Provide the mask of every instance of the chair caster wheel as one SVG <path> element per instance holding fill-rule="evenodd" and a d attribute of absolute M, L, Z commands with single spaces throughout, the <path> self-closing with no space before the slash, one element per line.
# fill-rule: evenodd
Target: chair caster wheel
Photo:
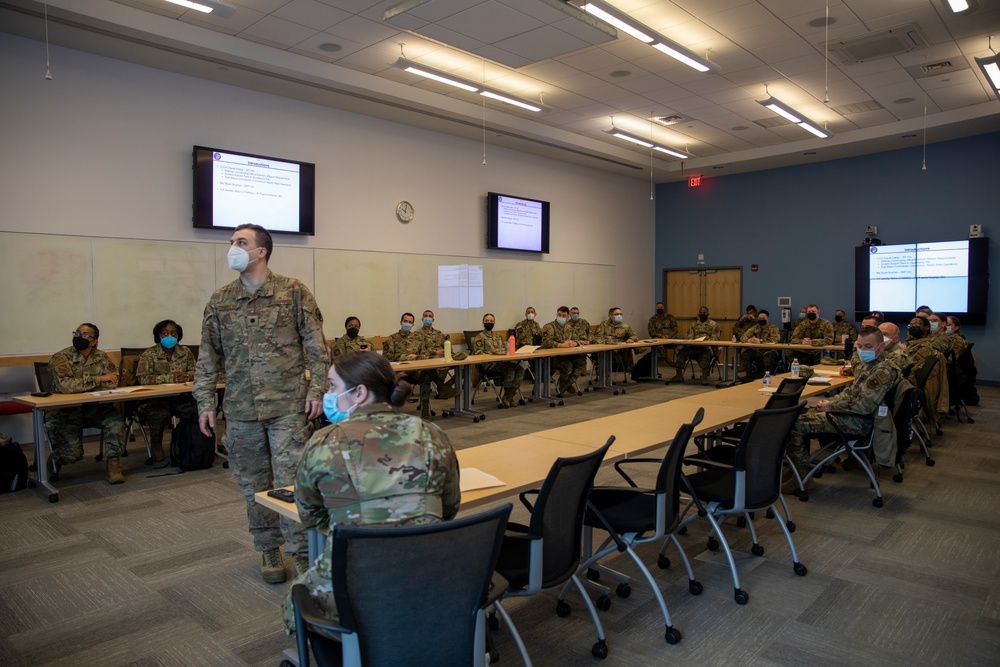
<path fill-rule="evenodd" d="M 713 537 L 709 537 L 707 543 L 707 549 L 710 551 L 717 551 L 719 548 L 719 542 Z"/>
<path fill-rule="evenodd" d="M 674 645 L 680 642 L 682 638 L 682 636 L 680 632 L 674 628 L 668 626 L 665 631 L 665 639 L 668 644 Z"/>
<path fill-rule="evenodd" d="M 37 488 L 38 483 L 37 482 L 37 481 L 33 479 L 29 479 L 27 484 L 28 488 Z"/>
<path fill-rule="evenodd" d="M 752 555 L 757 556 L 763 556 L 764 552 L 764 548 L 758 544 L 753 544 L 751 550 Z"/>
<path fill-rule="evenodd" d="M 790 533 L 794 533 L 796 528 L 796 524 L 794 522 L 790 521 L 786 523 L 786 527 Z"/>
<path fill-rule="evenodd" d="M 571 613 L 571 608 L 569 604 L 562 600 L 557 601 L 556 610 L 557 615 L 564 618 L 569 616 Z"/>
<path fill-rule="evenodd" d="M 618 396 L 619 394 L 619 390 L 616 389 L 613 393 L 614 396 Z"/>
<path fill-rule="evenodd" d="M 582 392 L 578 391 L 577 392 L 577 396 L 579 397 L 583 395 Z"/>
<path fill-rule="evenodd" d="M 665 556 L 661 555 L 658 557 L 657 564 L 660 569 L 669 569 L 670 565 L 670 560 Z"/>
<path fill-rule="evenodd" d="M 520 406 L 524 406 L 525 404 L 525 400 L 523 399 L 519 399 L 518 403 Z"/>
<path fill-rule="evenodd" d="M 602 640 L 594 644 L 592 648 L 592 655 L 597 658 L 604 659 L 608 656 L 608 648 L 605 642 Z"/>
<path fill-rule="evenodd" d="M 896 483 L 901 483 L 903 480 L 903 476 L 904 475 L 896 473 L 898 474 L 893 475 L 892 480 Z"/>
<path fill-rule="evenodd" d="M 99 453 L 101 454 L 97 454 L 94 459 L 96 463 L 97 462 L 101 462 L 103 459 L 103 453 Z"/>
<path fill-rule="evenodd" d="M 478 423 L 482 419 L 479 417 L 473 417 L 473 423 Z"/>
<path fill-rule="evenodd" d="M 549 407 L 552 408 L 556 407 L 556 405 L 555 401 L 551 401 L 553 402 L 550 402 Z"/>
<path fill-rule="evenodd" d="M 622 389 L 621 392 L 622 395 L 624 395 L 628 392 L 624 389 Z"/>
<path fill-rule="evenodd" d="M 703 585 L 699 582 L 695 580 L 689 581 L 689 593 L 696 596 L 701 594 L 704 589 Z"/>
<path fill-rule="evenodd" d="M 746 518 L 742 516 L 739 516 L 736 521 L 736 523 L 737 527 L 741 528 L 745 528 L 747 524 Z"/>
<path fill-rule="evenodd" d="M 631 589 L 628 583 L 621 583 L 616 587 L 615 592 L 617 596 L 624 599 L 629 597 L 631 593 Z"/>
<path fill-rule="evenodd" d="M 806 567 L 800 563 L 794 563 L 793 568 L 794 573 L 799 576 L 805 576 L 808 571 Z"/>
<path fill-rule="evenodd" d="M 144 462 L 145 467 L 146 466 L 150 466 L 152 465 L 154 461 L 152 457 L 147 457 Z"/>
<path fill-rule="evenodd" d="M 928 458 L 925 462 L 928 467 L 932 467 L 935 465 L 935 461 L 932 459 Z"/>
<path fill-rule="evenodd" d="M 798 494 L 798 497 L 800 501 L 801 502 L 808 502 L 809 498 L 809 494 L 805 492 L 802 492 Z"/>
<path fill-rule="evenodd" d="M 605 595 L 601 595 L 597 600 L 595 604 L 596 608 L 601 611 L 607 611 L 611 605 L 611 601 L 609 597 Z"/>
<path fill-rule="evenodd" d="M 587 579 L 591 581 L 600 581 L 601 573 L 597 570 L 592 568 L 588 568 L 586 575 Z"/>
<path fill-rule="evenodd" d="M 879 508 L 883 507 L 883 499 L 880 497 L 876 497 L 878 498 L 873 499 L 872 504 L 874 507 Z"/>
<path fill-rule="evenodd" d="M 229 461 L 227 460 L 223 462 L 223 468 L 225 469 L 229 469 Z"/>
<path fill-rule="evenodd" d="M 736 589 L 734 593 L 734 598 L 737 604 L 744 605 L 749 601 L 749 596 L 746 592 L 741 589 Z"/>

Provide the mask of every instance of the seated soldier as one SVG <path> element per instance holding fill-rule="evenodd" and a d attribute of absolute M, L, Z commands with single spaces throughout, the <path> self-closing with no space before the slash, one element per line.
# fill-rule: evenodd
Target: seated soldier
<path fill-rule="evenodd" d="M 493 362 L 481 365 L 481 372 L 496 372 L 502 374 L 502 383 L 503 393 L 500 404 L 511 407 L 518 405 L 519 398 L 518 393 L 525 371 L 519 362 L 511 360 Z M 494 331 L 495 323 L 495 316 L 491 313 L 487 313 L 482 319 L 484 331 L 474 337 L 470 345 L 473 355 L 487 355 L 508 356 L 508 341 L 498 333 Z"/>
<path fill-rule="evenodd" d="M 631 326 L 623 322 L 622 311 L 617 307 L 611 307 L 609 311 L 609 317 L 599 325 L 595 336 L 596 342 L 603 344 L 634 343 L 640 339 Z M 623 371 L 628 372 L 632 370 L 634 362 L 632 349 L 612 351 L 612 372 L 615 367 L 620 367 Z"/>
<path fill-rule="evenodd" d="M 423 337 L 412 331 L 415 319 L 412 313 L 406 312 L 401 317 L 399 331 L 389 336 L 383 343 L 382 354 L 389 362 L 411 361 L 430 358 L 424 347 L 425 341 Z M 420 383 L 420 406 L 422 419 L 431 419 L 430 398 L 430 378 L 423 372 L 406 373 L 403 369 L 396 372 L 412 384 Z"/>
<path fill-rule="evenodd" d="M 789 343 L 799 345 L 809 345 L 817 348 L 833 344 L 833 327 L 830 322 L 820 317 L 820 308 L 815 304 L 809 304 L 806 309 L 806 319 L 799 322 L 796 326 L 790 338 Z M 799 350 L 793 350 L 788 353 L 794 358 L 798 358 L 801 363 L 811 365 L 819 364 L 822 357 L 822 351 L 815 352 Z"/>
<path fill-rule="evenodd" d="M 858 330 L 853 323 L 847 321 L 845 311 L 839 309 L 835 311 L 835 321 L 833 325 L 834 335 L 834 344 L 843 345 L 848 339 L 852 344 L 856 342 Z"/>
<path fill-rule="evenodd" d="M 557 311 L 555 320 L 545 325 L 542 329 L 542 342 L 541 347 L 545 349 L 560 348 L 580 348 L 581 342 L 575 339 L 575 328 L 569 322 L 569 308 L 565 306 L 560 306 Z M 574 384 L 577 378 L 586 368 L 586 356 L 582 355 L 554 356 L 551 361 L 552 368 L 559 372 L 558 394 L 563 397 L 571 395 L 574 391 Z"/>
<path fill-rule="evenodd" d="M 371 351 L 373 348 L 372 344 L 364 337 L 360 335 L 361 325 L 360 319 L 355 316 L 350 316 L 345 321 L 345 325 L 346 335 L 339 337 L 331 346 L 331 356 L 335 357 L 348 352 L 357 351 L 364 349 Z"/>
<path fill-rule="evenodd" d="M 849 376 L 857 375 L 863 367 L 862 363 L 855 348 L 849 360 L 849 364 L 840 369 L 840 375 Z M 881 318 L 870 315 L 861 321 L 862 327 L 869 326 L 879 328 L 883 323 Z M 896 343 L 898 346 L 898 327 Z"/>
<path fill-rule="evenodd" d="M 430 310 L 424 310 L 422 316 L 422 326 L 416 333 L 424 338 L 424 349 L 429 358 L 443 358 L 445 345 L 448 336 L 432 326 L 434 321 L 434 313 Z M 437 398 L 444 399 L 454 398 L 459 392 L 454 387 L 454 382 L 448 379 L 449 369 L 440 369 L 438 370 L 429 370 L 423 372 L 424 377 L 437 386 Z M 421 397 L 426 383 L 421 382 Z"/>
<path fill-rule="evenodd" d="M 86 427 L 101 429 L 105 447 L 106 477 L 109 484 L 119 484 L 125 481 L 120 465 L 120 457 L 125 447 L 125 434 L 123 416 L 111 403 L 102 402 L 73 407 L 45 410 L 44 421 L 52 447 L 48 465 L 54 465 L 57 474 L 60 466 L 76 462 L 83 458 L 82 429 Z M 72 346 L 55 353 L 47 365 L 53 381 L 52 392 L 64 394 L 80 393 L 117 387 L 119 379 L 117 367 L 104 352 L 98 349 L 99 329 L 95 324 L 85 323 L 79 326 L 73 334 Z"/>
<path fill-rule="evenodd" d="M 149 385 L 193 382 L 196 361 L 190 349 L 179 344 L 183 337 L 183 328 L 171 319 L 156 323 L 153 329 L 153 337 L 156 344 L 141 354 L 136 369 L 136 382 L 141 385 Z M 198 416 L 197 407 L 192 395 L 188 394 L 178 395 L 141 402 L 135 407 L 143 422 L 149 427 L 152 456 L 155 461 L 161 461 L 165 458 L 162 446 L 164 431 L 172 416 L 196 420 Z"/>
<path fill-rule="evenodd" d="M 530 306 L 525 309 L 525 319 L 517 323 L 514 328 L 515 341 L 518 348 L 528 345 L 541 345 L 541 328 L 535 320 L 536 316 L 536 310 Z"/>
<path fill-rule="evenodd" d="M 701 385 L 708 385 L 708 379 L 715 353 L 713 346 L 684 346 L 678 351 L 676 363 L 676 374 L 669 382 L 684 383 L 683 369 L 689 359 L 696 359 L 701 370 Z M 718 341 L 721 334 L 721 329 L 717 322 L 709 318 L 709 309 L 703 305 L 699 310 L 698 319 L 688 330 L 687 339 L 691 340 L 700 339 L 714 341 Z"/>
<path fill-rule="evenodd" d="M 575 306 L 570 308 L 570 322 L 574 328 L 574 340 L 577 340 L 580 344 L 585 345 L 590 344 L 592 333 L 591 324 L 585 319 L 581 317 L 580 309 Z"/>
<path fill-rule="evenodd" d="M 666 312 L 665 306 L 663 302 L 657 302 L 655 305 L 655 314 L 649 318 L 647 329 L 648 335 L 653 339 L 673 339 L 677 338 L 678 332 L 678 326 L 676 318 L 671 314 Z M 670 362 L 673 350 L 672 346 L 658 345 L 656 350 L 660 357 L 663 361 Z M 668 352 L 671 353 L 668 357 Z"/>
<path fill-rule="evenodd" d="M 912 384 L 917 385 L 916 375 L 930 357 L 941 354 L 939 339 L 931 336 L 929 319 L 921 315 L 911 319 L 905 346 L 907 365 L 904 371 L 905 376 Z M 934 421 L 935 425 L 939 425 L 940 419 L 936 414 L 947 414 L 950 401 L 946 364 L 939 361 L 928 377 L 924 390 L 927 401 L 926 411 L 928 416 Z"/>
<path fill-rule="evenodd" d="M 769 373 L 774 371 L 778 351 L 748 347 L 740 350 L 740 357 L 747 375 L 747 379 L 756 379 L 764 376 L 765 372 Z M 756 325 L 744 330 L 739 342 L 757 344 L 775 344 L 779 342 L 780 338 L 777 327 L 769 322 L 769 311 L 762 309 L 758 311 Z"/>
<path fill-rule="evenodd" d="M 755 306 L 751 304 L 746 307 L 745 315 L 737 320 L 733 327 L 733 332 L 734 342 L 738 342 L 742 340 L 742 335 L 746 330 L 757 326 L 758 322 L 758 312 Z"/>
<path fill-rule="evenodd" d="M 808 436 L 837 433 L 827 412 L 833 411 L 850 412 L 860 415 L 872 415 L 884 400 L 887 393 L 898 381 L 901 375 L 900 369 L 886 357 L 884 336 L 880 330 L 871 326 L 864 326 L 859 333 L 856 349 L 863 365 L 852 384 L 834 398 L 821 400 L 815 406 L 801 414 L 793 427 L 788 455 L 802 477 L 810 468 L 809 453 L 805 440 Z M 865 432 L 868 425 L 863 419 L 846 416 L 837 418 L 837 427 L 846 434 L 860 434 Z M 799 488 L 795 479 L 788 471 L 782 490 L 786 494 Z M 811 478 L 804 489 L 809 492 L 815 484 Z"/>

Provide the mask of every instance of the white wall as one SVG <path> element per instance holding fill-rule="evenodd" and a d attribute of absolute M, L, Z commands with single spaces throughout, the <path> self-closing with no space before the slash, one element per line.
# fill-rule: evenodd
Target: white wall
<path fill-rule="evenodd" d="M 643 328 L 654 298 L 654 214 L 648 183 L 489 145 L 484 166 L 482 143 L 57 47 L 50 49 L 54 80 L 46 81 L 44 44 L 0 32 L 0 231 L 162 240 L 216 240 L 225 244 L 227 234 L 193 229 L 191 221 L 191 147 L 198 144 L 317 163 L 317 235 L 311 238 L 281 237 L 277 244 L 457 256 L 527 258 L 485 249 L 484 196 L 489 190 L 544 199 L 552 203 L 551 254 L 537 261 L 607 264 L 616 266 L 616 301 L 635 328 Z M 404 226 L 394 218 L 395 204 L 404 198 L 415 205 L 416 219 Z M 0 291 L 0 314 L 6 300 L 20 298 L 16 283 Z M 0 337 L 7 327 L 31 325 L 7 321 L 0 315 Z M 596 323 L 604 313 L 586 313 L 585 317 Z M 344 300 L 350 302 L 351 286 L 343 285 Z M 326 318 L 337 326 L 335 313 Z M 554 309 L 556 304 L 534 305 Z"/>

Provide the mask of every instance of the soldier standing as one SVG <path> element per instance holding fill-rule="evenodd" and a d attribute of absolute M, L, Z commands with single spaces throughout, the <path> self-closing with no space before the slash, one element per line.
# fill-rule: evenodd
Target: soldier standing
<path fill-rule="evenodd" d="M 676 365 L 676 372 L 671 382 L 684 383 L 683 370 L 685 365 L 689 359 L 693 358 L 697 360 L 701 371 L 701 385 L 708 385 L 708 378 L 715 352 L 713 346 L 684 346 L 678 351 Z M 711 341 L 719 341 L 721 330 L 719 325 L 709 317 L 709 310 L 705 305 L 699 308 L 698 320 L 688 330 L 687 336 L 689 340 L 701 339 Z"/>
<path fill-rule="evenodd" d="M 502 386 L 504 391 L 501 402 L 508 407 L 515 407 L 519 401 L 518 392 L 526 370 L 516 361 L 497 361 L 483 365 L 483 370 L 502 373 Z M 507 340 L 494 331 L 495 323 L 495 317 L 491 312 L 483 316 L 483 324 L 484 330 L 473 338 L 471 346 L 473 355 L 499 355 L 508 356 Z"/>
<path fill-rule="evenodd" d="M 227 384 L 223 405 L 227 426 L 223 442 L 228 451 L 231 469 L 245 498 L 250 532 L 254 536 L 254 549 L 262 553 L 261 573 L 267 583 L 282 583 L 286 578 L 280 547 L 283 541 L 299 572 L 308 567 L 305 527 L 255 503 L 253 493 L 294 483 L 298 461 L 311 431 L 310 421 L 321 415 L 329 353 L 322 330 L 322 316 L 311 292 L 300 281 L 272 273 L 267 266 L 274 246 L 269 232 L 258 225 L 239 225 L 231 237 L 228 265 L 241 274 L 238 279 L 214 292 L 205 310 L 199 358 L 196 367 L 193 393 L 198 405 L 200 430 L 211 436 L 215 426 L 216 381 L 224 370 Z M 311 377 L 306 379 L 307 366 Z"/>

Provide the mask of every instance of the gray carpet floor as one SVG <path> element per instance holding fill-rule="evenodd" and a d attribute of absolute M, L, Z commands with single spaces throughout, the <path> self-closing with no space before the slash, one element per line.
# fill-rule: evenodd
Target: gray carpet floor
<path fill-rule="evenodd" d="M 643 580 L 633 580 L 629 599 L 612 598 L 611 608 L 601 613 L 611 655 L 603 662 L 589 655 L 595 636 L 584 605 L 574 591 L 568 598 L 574 611 L 567 619 L 555 616 L 555 595 L 510 601 L 508 606 L 536 665 L 803 665 L 1000 665 L 1000 415 L 997 408 L 1000 389 L 982 389 L 983 406 L 972 409 L 975 425 L 945 419 L 943 436 L 934 439 L 932 468 L 911 448 L 904 482 L 896 485 L 883 474 L 885 506 L 876 510 L 865 478 L 855 471 L 823 476 L 808 503 L 788 498 L 797 530 L 793 537 L 808 576 L 793 575 L 787 544 L 775 522 L 759 516 L 756 522 L 765 554 L 754 558 L 747 529 L 726 528 L 750 602 L 743 607 L 734 603 L 730 576 L 723 553 L 706 550 L 706 524 L 698 521 L 681 540 L 705 593 L 696 597 L 687 593 L 687 578 L 673 551 L 671 569 L 656 569 L 657 545 L 640 549 L 666 599 L 674 624 L 685 636 L 679 645 L 666 645 L 658 605 Z M 60 503 L 50 504 L 38 490 L 0 495 L 0 665 L 278 665 L 282 649 L 293 645 L 282 629 L 279 609 L 285 586 L 263 584 L 247 530 L 243 500 L 229 471 L 218 465 L 209 470 L 149 479 L 138 443 L 124 465 L 128 483 L 110 487 L 92 456 L 63 470 Z M 463 418 L 438 419 L 457 449 L 712 390 L 694 385 L 629 384 L 625 395 L 587 393 L 553 409 L 537 402 L 514 410 L 497 410 L 490 394 L 479 394 L 477 404 L 489 417 L 476 425 Z M 512 642 L 502 629 L 496 636 L 503 664 L 521 664 Z M 635 565 L 620 556 L 609 563 L 636 577 Z M 614 471 L 604 469 L 597 482 L 614 483 Z M 434 594 L 428 591 L 427 610 L 433 614 Z M 88 442 L 88 454 L 96 453 L 97 442 Z"/>

